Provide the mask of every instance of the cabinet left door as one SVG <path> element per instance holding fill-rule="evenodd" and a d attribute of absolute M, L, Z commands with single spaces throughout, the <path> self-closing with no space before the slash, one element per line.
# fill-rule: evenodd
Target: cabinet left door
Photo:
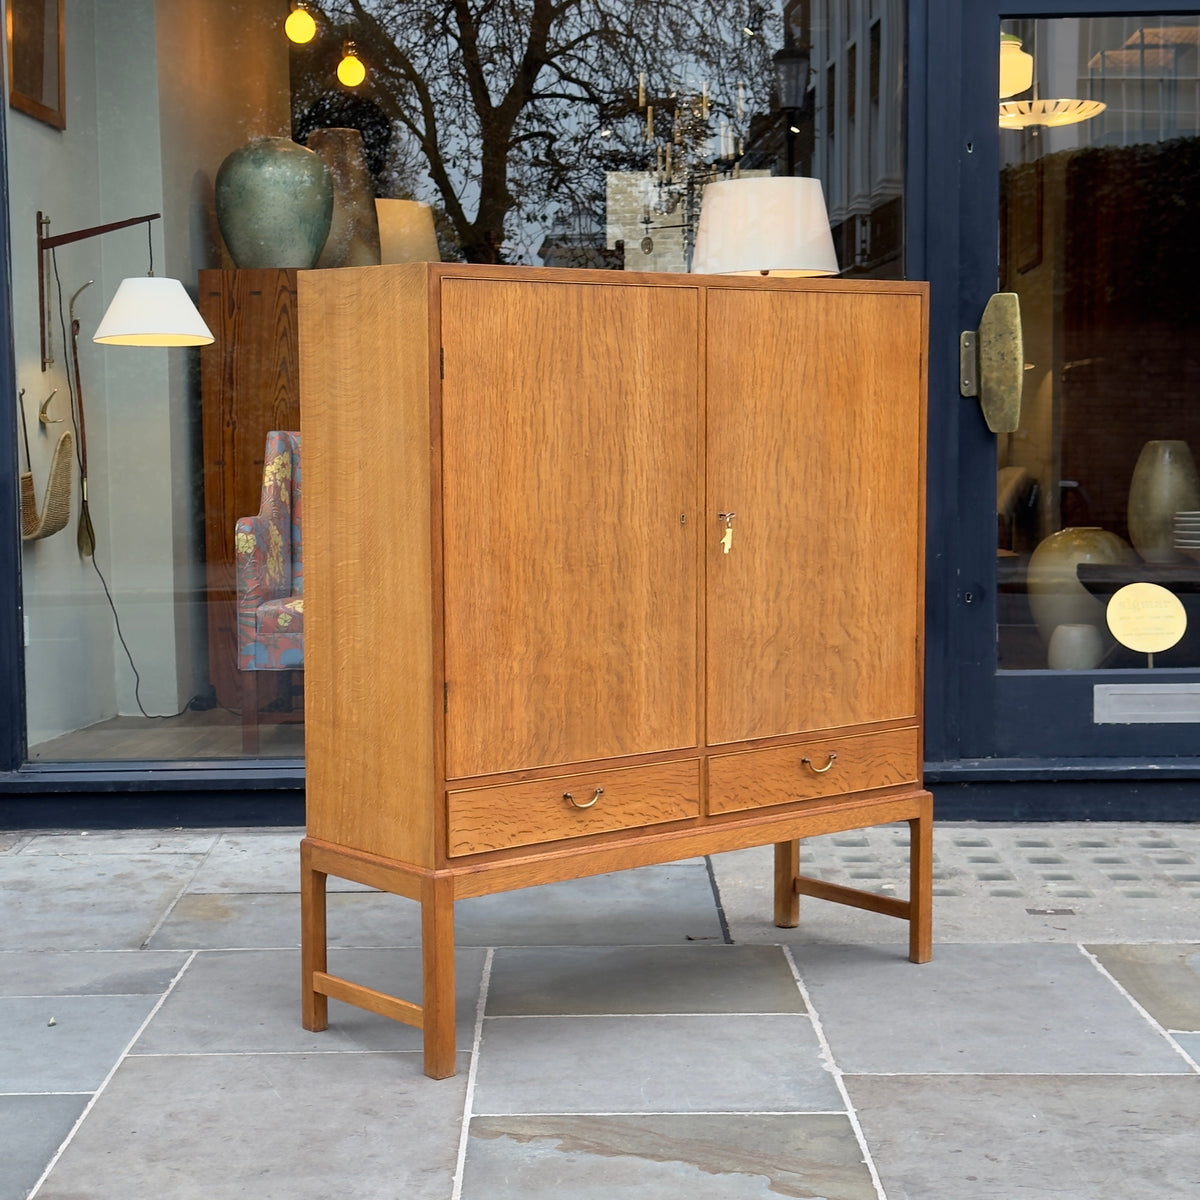
<path fill-rule="evenodd" d="M 458 778 L 692 747 L 698 740 L 699 514 L 702 454 L 697 291 L 691 287 L 445 278 L 441 290 L 441 332 L 445 366 L 441 397 L 446 777 Z"/>

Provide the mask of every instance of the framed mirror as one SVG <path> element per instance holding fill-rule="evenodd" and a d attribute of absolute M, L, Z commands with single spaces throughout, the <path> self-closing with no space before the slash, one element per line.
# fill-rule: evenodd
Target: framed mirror
<path fill-rule="evenodd" d="M 64 0 L 7 0 L 7 44 L 10 106 L 60 130 L 65 128 L 64 31 Z"/>

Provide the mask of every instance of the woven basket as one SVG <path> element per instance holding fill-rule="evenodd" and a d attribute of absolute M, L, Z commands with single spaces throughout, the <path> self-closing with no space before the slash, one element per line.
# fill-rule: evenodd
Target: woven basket
<path fill-rule="evenodd" d="M 22 539 L 26 541 L 43 539 L 63 529 L 70 519 L 71 508 L 72 468 L 74 456 L 74 440 L 71 432 L 67 431 L 61 434 L 53 452 L 40 517 L 37 511 L 32 473 L 21 473 L 21 517 Z"/>

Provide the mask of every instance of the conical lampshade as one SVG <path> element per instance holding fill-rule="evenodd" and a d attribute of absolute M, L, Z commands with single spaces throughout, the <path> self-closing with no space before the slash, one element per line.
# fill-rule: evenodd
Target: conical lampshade
<path fill-rule="evenodd" d="M 178 279 L 145 276 L 123 279 L 93 338 L 94 342 L 110 345 L 155 346 L 196 346 L 213 343 L 214 337 Z"/>
<path fill-rule="evenodd" d="M 835 275 L 838 266 L 820 181 L 814 178 L 785 176 L 763 176 L 713 182 L 704 191 L 691 269 L 694 273 L 801 276 Z"/>

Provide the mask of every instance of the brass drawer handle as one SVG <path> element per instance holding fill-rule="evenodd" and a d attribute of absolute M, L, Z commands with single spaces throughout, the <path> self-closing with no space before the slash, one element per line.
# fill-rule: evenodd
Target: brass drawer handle
<path fill-rule="evenodd" d="M 604 793 L 603 787 L 597 787 L 590 801 L 583 803 L 577 802 L 571 792 L 563 792 L 563 799 L 568 802 L 577 809 L 587 809 L 596 804 L 598 800 Z"/>
<path fill-rule="evenodd" d="M 828 760 L 825 766 L 821 767 L 814 766 L 812 760 L 807 757 L 802 757 L 801 762 L 803 765 L 807 766 L 815 773 L 820 774 L 829 771 L 832 767 L 837 758 L 836 752 L 829 752 L 828 756 Z"/>

